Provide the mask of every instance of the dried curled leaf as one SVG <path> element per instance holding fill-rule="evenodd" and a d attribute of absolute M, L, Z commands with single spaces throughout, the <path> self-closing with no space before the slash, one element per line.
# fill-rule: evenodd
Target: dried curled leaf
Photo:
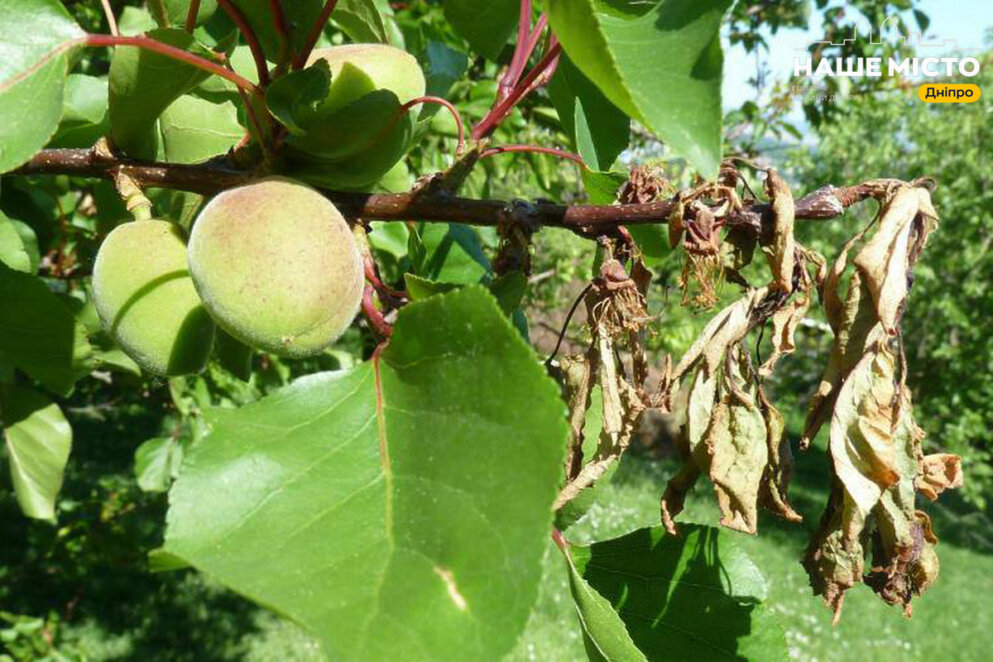
<path fill-rule="evenodd" d="M 652 274 L 640 263 L 636 263 L 633 277 L 629 276 L 622 263 L 609 254 L 585 298 L 592 339 L 589 349 L 578 363 L 566 359 L 563 378 L 566 398 L 569 405 L 572 442 L 567 469 L 567 481 L 553 505 L 558 510 L 600 479 L 627 448 L 641 415 L 646 408 L 643 384 L 647 370 L 639 333 L 649 319 L 644 293 Z M 583 429 L 594 382 L 600 386 L 602 398 L 602 424 L 595 453 L 589 458 L 582 457 Z M 633 358 L 634 386 L 625 377 L 618 356 L 618 342 L 625 343 Z"/>
<path fill-rule="evenodd" d="M 939 565 L 929 518 L 914 507 L 916 490 L 933 500 L 945 489 L 962 485 L 960 459 L 942 454 L 924 456 L 920 446 L 925 435 L 914 420 L 910 393 L 903 383 L 906 367 L 898 365 L 893 340 L 906 300 L 912 268 L 937 220 L 927 191 L 887 179 L 876 183 L 879 195 L 886 197 L 875 231 L 853 260 L 855 267 L 843 304 L 839 289 L 850 248 L 864 236 L 865 230 L 846 244 L 824 282 L 825 309 L 835 337 L 829 364 L 809 408 L 802 446 L 811 440 L 828 417 L 831 421 L 829 445 L 834 477 L 830 501 L 803 560 L 815 593 L 821 595 L 839 619 L 845 591 L 863 580 L 889 604 L 901 604 L 909 616 L 911 599 L 922 594 L 936 579 Z M 866 549 L 872 553 L 872 567 L 864 574 Z"/>
<path fill-rule="evenodd" d="M 799 522 L 803 520 L 802 516 L 794 510 L 788 501 L 787 492 L 792 475 L 793 457 L 788 439 L 784 436 L 785 424 L 783 417 L 767 398 L 760 387 L 758 393 L 761 407 L 767 430 L 766 441 L 768 452 L 767 461 L 761 481 L 759 496 L 759 505 L 788 521 Z"/>
<path fill-rule="evenodd" d="M 669 482 L 660 504 L 663 523 L 670 532 L 675 532 L 674 519 L 682 509 L 686 494 L 701 473 L 707 474 L 714 486 L 722 516 L 722 525 L 748 533 L 756 533 L 758 507 L 762 506 L 795 522 L 801 518 L 788 503 L 786 496 L 793 458 L 783 437 L 783 419 L 762 392 L 742 340 L 755 323 L 755 313 L 767 293 L 764 289 L 750 292 L 715 317 L 680 362 L 675 375 L 694 369 L 691 381 L 679 394 L 685 413 L 683 440 L 684 467 Z"/>
<path fill-rule="evenodd" d="M 876 351 L 866 354 L 844 382 L 839 392 L 831 422 L 829 449 L 834 470 L 849 495 L 864 516 L 876 505 L 883 491 L 898 482 L 893 434 L 895 418 L 895 359 L 883 346 Z"/>
<path fill-rule="evenodd" d="M 898 318 L 908 291 L 908 271 L 912 265 L 911 258 L 916 259 L 928 236 L 936 225 L 938 218 L 926 189 L 903 185 L 897 188 L 882 210 L 878 228 L 853 261 L 862 274 L 874 301 L 879 319 L 887 333 L 895 335 Z"/>
<path fill-rule="evenodd" d="M 936 500 L 944 490 L 962 487 L 964 480 L 960 457 L 956 455 L 943 453 L 925 455 L 921 461 L 914 484 L 917 491 L 932 501 Z"/>
<path fill-rule="evenodd" d="M 770 199 L 773 216 L 773 235 L 770 247 L 771 251 L 768 257 L 773 276 L 773 288 L 789 293 L 793 288 L 794 259 L 795 245 L 793 233 L 795 206 L 792 194 L 787 183 L 775 169 L 769 168 L 764 186 L 766 194 Z"/>

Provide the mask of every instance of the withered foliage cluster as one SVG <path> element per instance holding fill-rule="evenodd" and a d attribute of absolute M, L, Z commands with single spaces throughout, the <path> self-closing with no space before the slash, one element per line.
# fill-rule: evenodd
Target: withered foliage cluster
<path fill-rule="evenodd" d="M 832 264 L 794 240 L 795 201 L 786 182 L 774 169 L 766 169 L 764 191 L 770 213 L 760 229 L 732 221 L 756 201 L 740 172 L 726 162 L 718 181 L 677 192 L 655 172 L 636 168 L 620 196 L 622 202 L 649 202 L 667 197 L 675 204 L 668 220 L 670 243 L 685 256 L 682 274 L 683 304 L 702 310 L 716 306 L 721 283 L 736 283 L 743 291 L 738 299 L 715 314 L 687 352 L 676 362 L 665 356 L 656 386 L 649 392 L 644 337 L 650 322 L 645 293 L 652 277 L 629 236 L 603 237 L 604 258 L 584 297 L 590 341 L 585 352 L 560 359 L 555 369 L 570 409 L 571 444 L 557 510 L 594 486 L 627 448 L 643 411 L 653 408 L 676 416 L 680 422 L 679 448 L 685 463 L 666 485 L 661 501 L 661 522 L 674 535 L 686 495 L 702 474 L 710 478 L 725 527 L 752 534 L 757 532 L 759 507 L 795 523 L 802 519 L 787 499 L 794 458 L 784 421 L 762 384 L 782 358 L 795 350 L 795 332 L 814 304 L 820 301 L 835 339 L 820 385 L 811 399 L 800 449 L 805 449 L 823 426 L 828 425 L 832 481 L 830 500 L 802 561 L 814 590 L 840 616 L 845 590 L 863 581 L 889 603 L 901 605 L 909 616 L 912 599 L 925 591 L 937 577 L 936 539 L 928 515 L 915 507 L 917 493 L 934 501 L 944 490 L 962 485 L 961 460 L 955 455 L 922 453 L 923 432 L 914 419 L 900 324 L 913 278 L 913 269 L 938 221 L 926 181 L 875 180 L 861 185 L 881 205 L 875 221 L 848 241 Z M 758 248 L 764 255 L 772 277 L 762 285 L 751 285 L 741 273 Z M 771 333 L 772 353 L 759 364 L 748 345 L 753 332 Z"/>

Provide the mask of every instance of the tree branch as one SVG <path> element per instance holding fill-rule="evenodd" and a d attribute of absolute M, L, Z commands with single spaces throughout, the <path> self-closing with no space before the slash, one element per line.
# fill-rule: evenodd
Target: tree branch
<path fill-rule="evenodd" d="M 619 225 L 665 224 L 675 204 L 669 200 L 643 204 L 603 205 L 561 205 L 542 201 L 529 203 L 461 198 L 442 193 L 412 191 L 401 194 L 374 194 L 321 190 L 347 218 L 355 219 L 402 221 L 454 222 L 480 226 L 495 226 L 510 219 L 523 219 L 537 227 L 562 227 L 587 236 L 614 233 Z M 250 182 L 259 175 L 232 169 L 222 160 L 196 165 L 188 165 L 147 162 L 105 156 L 88 149 L 45 149 L 20 168 L 3 176 L 64 175 L 113 179 L 122 172 L 142 187 L 171 189 L 209 195 Z M 796 219 L 823 220 L 839 217 L 852 204 L 881 195 L 879 181 L 847 187 L 827 186 L 796 200 Z M 724 218 L 726 227 L 742 227 L 758 234 L 773 221 L 769 204 L 755 203 Z"/>

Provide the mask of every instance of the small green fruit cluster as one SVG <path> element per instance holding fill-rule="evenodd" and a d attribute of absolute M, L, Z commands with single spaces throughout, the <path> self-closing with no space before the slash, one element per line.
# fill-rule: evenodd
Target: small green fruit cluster
<path fill-rule="evenodd" d="M 208 203 L 197 218 L 187 247 L 175 225 L 165 221 L 137 221 L 120 225 L 107 238 L 99 251 L 94 272 L 94 299 L 103 324 L 130 356 L 149 372 L 169 376 L 202 371 L 214 342 L 215 323 L 237 340 L 259 349 L 289 357 L 304 357 L 320 353 L 343 333 L 359 310 L 364 283 L 363 261 L 348 224 L 332 203 L 308 186 L 284 178 L 271 178 L 223 192 Z"/>
<path fill-rule="evenodd" d="M 403 104 L 424 95 L 426 87 L 424 75 L 415 58 L 403 50 L 380 44 L 352 44 L 315 50 L 307 66 L 323 61 L 330 69 L 331 83 L 324 100 L 307 117 L 300 120 L 301 134 L 287 137 L 294 175 L 316 185 L 345 190 L 368 189 L 400 161 L 410 145 L 416 122 L 416 113 L 401 111 Z"/>

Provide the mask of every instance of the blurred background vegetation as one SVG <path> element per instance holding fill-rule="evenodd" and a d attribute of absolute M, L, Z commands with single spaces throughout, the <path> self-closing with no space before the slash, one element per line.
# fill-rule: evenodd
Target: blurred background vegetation
<path fill-rule="evenodd" d="M 993 619 L 989 596 L 993 594 L 993 363 L 993 170 L 991 140 L 993 58 L 987 53 L 979 86 L 987 93 L 977 104 L 922 104 L 912 88 L 888 79 L 868 81 L 847 100 L 791 99 L 788 81 L 753 80 L 757 99 L 728 110 L 726 149 L 774 166 L 787 175 L 796 192 L 878 178 L 936 177 L 935 205 L 943 219 L 918 268 L 904 327 L 913 390 L 928 452 L 947 451 L 963 455 L 967 486 L 930 510 L 940 536 L 941 579 L 906 620 L 863 587 L 853 590 L 838 628 L 810 590 L 798 559 L 827 499 L 828 475 L 824 434 L 798 460 L 792 495 L 806 521 L 798 526 L 764 517 L 759 536 L 742 541 L 771 584 L 769 602 L 782 618 L 794 659 L 808 661 L 880 660 L 986 662 Z M 202 436 L 199 410 L 248 402 L 308 371 L 345 367 L 370 351 L 356 332 L 325 356 L 302 364 L 258 356 L 248 384 L 213 366 L 205 375 L 151 384 L 122 371 L 84 382 L 64 404 L 76 434 L 56 527 L 22 518 L 10 490 L 0 490 L 0 661 L 157 661 L 182 662 L 319 660 L 316 647 L 301 630 L 191 572 L 149 574 L 146 555 L 161 542 L 166 501 L 160 478 L 135 472 L 135 450 L 149 438 L 181 446 Z M 108 187 L 90 183 L 90 201 L 69 195 L 79 184 L 60 178 L 27 182 L 6 179 L 0 189 L 0 209 L 31 227 L 42 258 L 67 246 L 78 264 L 89 264 L 108 217 L 126 215 Z M 581 543 L 658 523 L 658 498 L 676 463 L 666 422 L 651 418 L 599 501 L 567 534 Z M 766 39 L 780 29 L 802 28 L 818 13 L 828 35 L 843 33 L 862 15 L 875 22 L 897 10 L 926 30 L 927 18 L 911 0 L 848 3 L 754 0 L 737 3 L 725 32 L 725 40 L 761 57 Z M 527 310 L 532 340 L 539 351 L 549 352 L 573 300 L 592 271 L 592 245 L 564 231 L 546 230 L 538 234 Z M 488 159 L 467 183 L 467 195 L 582 201 L 583 189 L 574 165 L 530 153 Z M 570 662 L 585 659 L 560 562 L 550 555 L 539 605 L 511 661 Z M 816 312 L 798 334 L 798 352 L 783 361 L 770 388 L 797 439 L 807 399 L 818 381 L 830 347 L 831 334 Z M 709 317 L 679 307 L 680 257 L 663 255 L 655 258 L 651 310 L 658 318 L 653 360 L 684 351 Z M 422 52 L 435 42 L 463 52 L 466 47 L 447 29 L 438 2 L 411 2 L 395 13 L 395 20 L 411 52 Z M 497 134 L 495 141 L 563 146 L 552 105 L 543 92 L 528 99 Z M 798 240 L 833 259 L 843 241 L 872 220 L 871 204 L 836 221 L 798 223 Z M 467 71 L 448 94 L 473 122 L 492 104 L 496 68 L 466 59 Z M 399 185 L 440 168 L 452 148 L 452 127 L 440 119 L 411 155 L 410 172 Z M 678 164 L 666 160 L 665 148 L 635 128 L 625 163 L 657 161 L 678 186 L 688 183 Z M 402 233 L 380 228 L 379 259 L 394 276 L 403 268 Z M 711 490 L 701 484 L 691 497 L 686 520 L 717 523 Z M 65 2 L 89 30 L 107 29 L 98 2 Z M 484 262 L 477 249 L 495 247 L 495 235 L 483 230 L 460 244 L 469 261 Z M 106 54 L 90 53 L 82 65 L 90 74 L 107 70 Z M 140 18 L 139 2 L 112 2 L 117 14 Z M 583 342 L 582 324 L 574 320 L 566 341 Z M 841 55 L 867 54 L 864 41 Z M 157 201 L 165 209 L 175 202 L 165 195 Z"/>

